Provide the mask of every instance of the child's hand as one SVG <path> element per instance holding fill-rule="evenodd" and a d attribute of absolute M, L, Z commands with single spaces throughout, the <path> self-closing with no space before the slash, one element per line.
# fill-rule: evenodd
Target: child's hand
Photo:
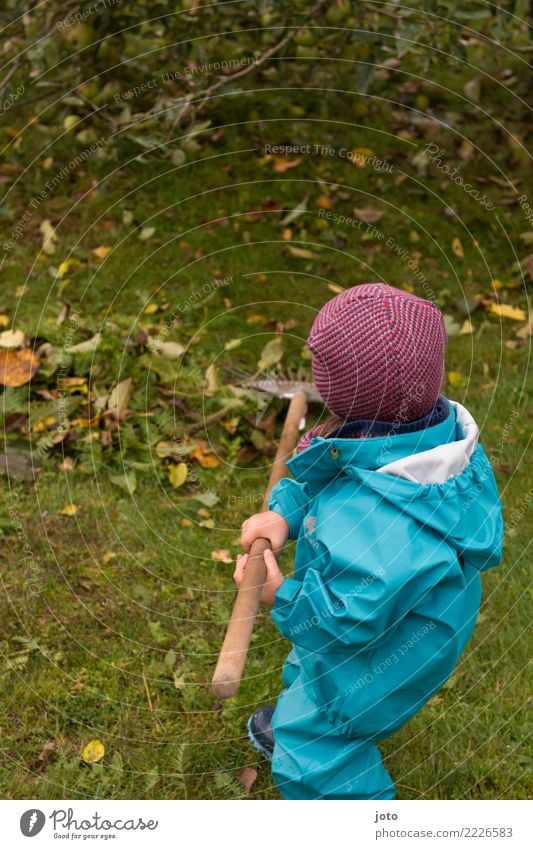
<path fill-rule="evenodd" d="M 275 594 L 277 590 L 283 582 L 284 578 L 279 568 L 275 556 L 269 548 L 264 551 L 264 558 L 266 569 L 266 576 L 260 600 L 263 603 L 273 607 Z M 239 554 L 237 558 L 236 568 L 233 577 L 236 584 L 240 588 L 245 573 L 249 558 L 249 554 Z"/>
<path fill-rule="evenodd" d="M 289 531 L 289 527 L 287 521 L 279 514 L 273 511 L 267 511 L 253 515 L 243 523 L 240 543 L 245 552 L 249 552 L 251 546 L 254 541 L 259 538 L 268 539 L 274 552 L 279 553 L 283 547 L 288 537 Z"/>

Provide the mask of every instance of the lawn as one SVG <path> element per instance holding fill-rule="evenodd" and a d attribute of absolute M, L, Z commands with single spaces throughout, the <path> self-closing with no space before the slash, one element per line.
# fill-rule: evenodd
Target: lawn
<path fill-rule="evenodd" d="M 266 89 L 229 104 L 219 102 L 181 165 L 144 157 L 124 143 L 116 159 L 86 159 L 35 207 L 30 204 L 45 182 L 80 151 L 80 143 L 68 138 L 44 154 L 46 134 L 22 136 L 23 155 L 32 167 L 6 187 L 3 242 L 29 209 L 31 213 L 12 251 L 4 255 L 0 309 L 5 330 L 21 330 L 28 346 L 40 352 L 39 369 L 29 384 L 4 390 L 3 448 L 16 453 L 0 494 L 1 561 L 2 745 L 1 794 L 8 798 L 238 798 L 246 794 L 235 778 L 245 765 L 259 771 L 249 797 L 279 798 L 267 768 L 247 742 L 246 719 L 255 706 L 276 700 L 287 645 L 263 611 L 256 627 L 241 692 L 225 704 L 216 704 L 208 686 L 234 598 L 231 576 L 241 522 L 260 505 L 285 407 L 236 386 L 263 361 L 269 370 L 309 370 L 304 341 L 317 309 L 340 288 L 379 279 L 438 301 L 450 330 L 445 394 L 469 407 L 480 425 L 483 444 L 495 467 L 508 525 L 502 566 L 484 576 L 484 600 L 476 631 L 450 682 L 402 731 L 382 745 L 401 799 L 524 798 L 528 796 L 526 641 L 528 619 L 527 573 L 533 475 L 527 462 L 529 342 L 525 282 L 531 227 L 516 197 L 526 191 L 527 163 L 519 146 L 480 110 L 473 117 L 453 101 L 454 120 L 412 123 L 413 111 L 369 98 L 365 111 L 347 95 L 329 93 L 327 107 L 297 90 L 273 97 Z M 95 738 L 106 750 L 99 763 L 85 764 L 80 753 Z M 54 222 L 55 252 L 42 251 L 42 220 Z M 490 209 L 449 175 L 454 168 L 494 206 Z M 443 150 L 449 173 L 423 152 L 429 144 Z M 299 152 L 268 152 L 268 145 L 300 146 Z M 293 550 L 289 547 L 280 562 L 289 575 Z M 509 116 L 509 127 L 521 137 L 520 119 Z M 434 115 L 453 107 L 432 101 Z M 340 151 L 358 151 L 355 163 Z M 310 424 L 322 413 L 313 406 Z"/>

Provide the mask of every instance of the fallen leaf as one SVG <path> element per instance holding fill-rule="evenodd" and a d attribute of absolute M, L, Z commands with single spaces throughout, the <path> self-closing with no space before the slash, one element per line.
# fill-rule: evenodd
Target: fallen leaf
<path fill-rule="evenodd" d="M 91 353 L 97 350 L 102 338 L 101 332 L 97 332 L 94 336 L 89 339 L 66 348 L 67 353 Z"/>
<path fill-rule="evenodd" d="M 205 394 L 208 396 L 212 395 L 218 390 L 219 386 L 216 367 L 213 363 L 206 370 L 205 378 L 206 378 Z"/>
<path fill-rule="evenodd" d="M 286 241 L 290 241 L 292 238 L 292 231 L 290 227 L 286 227 L 288 228 L 284 228 L 281 235 L 283 240 Z"/>
<path fill-rule="evenodd" d="M 10 322 L 9 316 L 2 314 L 0 316 L 0 327 L 8 327 Z"/>
<path fill-rule="evenodd" d="M 57 275 L 60 279 L 64 279 L 67 275 L 70 270 L 79 268 L 84 265 L 82 262 L 74 258 L 69 258 L 61 262 L 57 270 Z"/>
<path fill-rule="evenodd" d="M 288 245 L 287 248 L 290 254 L 295 257 L 305 259 L 319 259 L 320 255 L 313 252 L 307 249 L 303 249 L 292 245 Z"/>
<path fill-rule="evenodd" d="M 0 385 L 11 387 L 19 387 L 29 382 L 39 369 L 39 357 L 28 349 L 14 351 L 8 350 L 0 351 Z"/>
<path fill-rule="evenodd" d="M 56 743 L 52 740 L 48 740 L 44 745 L 37 759 L 37 768 L 42 769 L 48 765 L 55 758 L 57 750 Z"/>
<path fill-rule="evenodd" d="M 145 241 L 151 238 L 155 234 L 156 228 L 153 226 L 143 226 L 139 233 L 138 237 L 141 241 Z"/>
<path fill-rule="evenodd" d="M 95 256 L 100 259 L 104 259 L 110 254 L 112 250 L 112 246 L 102 246 L 95 247 L 92 252 Z"/>
<path fill-rule="evenodd" d="M 116 486 L 132 495 L 133 495 L 137 487 L 137 481 L 135 471 L 131 470 L 131 471 L 116 475 L 110 475 L 109 480 Z"/>
<path fill-rule="evenodd" d="M 281 221 L 282 226 L 286 226 L 291 223 L 299 217 L 306 212 L 307 208 L 308 194 L 303 199 L 293 210 L 289 211 L 285 217 Z"/>
<path fill-rule="evenodd" d="M 102 563 L 105 567 L 110 562 L 117 557 L 117 554 L 114 552 L 105 552 L 102 558 Z"/>
<path fill-rule="evenodd" d="M 277 173 L 283 173 L 291 169 L 296 167 L 300 164 L 301 160 L 299 159 L 295 160 L 291 160 L 281 157 L 277 157 L 273 157 L 274 167 L 274 171 Z"/>
<path fill-rule="evenodd" d="M 325 195 L 320 195 L 316 200 L 316 204 L 320 209 L 331 210 L 332 206 L 331 200 Z"/>
<path fill-rule="evenodd" d="M 170 465 L 168 475 L 169 481 L 174 488 L 182 486 L 187 479 L 188 473 L 188 469 L 186 463 L 180 462 L 181 463 Z"/>
<path fill-rule="evenodd" d="M 464 378 L 461 372 L 454 371 L 450 371 L 448 374 L 448 381 L 451 386 L 455 388 L 460 386 L 464 384 Z"/>
<path fill-rule="evenodd" d="M 108 410 L 113 417 L 118 420 L 122 417 L 127 408 L 132 386 L 132 378 L 127 378 L 116 385 L 111 391 L 107 404 Z"/>
<path fill-rule="evenodd" d="M 61 515 L 65 515 L 66 516 L 71 517 L 76 515 L 78 511 L 78 505 L 71 503 L 63 506 L 60 511 L 59 511 Z"/>
<path fill-rule="evenodd" d="M 220 461 L 216 455 L 211 452 L 206 452 L 202 447 L 197 447 L 190 453 L 190 457 L 198 462 L 202 468 L 214 468 L 220 466 Z"/>
<path fill-rule="evenodd" d="M 228 419 L 221 419 L 220 423 L 232 436 L 236 432 L 238 425 L 240 421 L 240 417 L 236 416 Z"/>
<path fill-rule="evenodd" d="M 375 153 L 372 149 L 365 147 L 358 147 L 353 149 L 349 158 L 356 167 L 363 168 L 366 166 L 367 159 L 375 157 Z"/>
<path fill-rule="evenodd" d="M 179 343 L 174 341 L 169 341 L 167 342 L 161 342 L 157 348 L 157 353 L 168 359 L 175 360 L 179 359 L 185 352 L 185 347 Z"/>
<path fill-rule="evenodd" d="M 533 231 L 528 231 L 521 233 L 519 237 L 524 244 L 528 246 L 532 244 L 533 244 Z"/>
<path fill-rule="evenodd" d="M 39 230 L 42 235 L 42 249 L 46 254 L 51 255 L 55 252 L 56 244 L 59 240 L 56 230 L 48 218 L 41 223 Z"/>
<path fill-rule="evenodd" d="M 463 322 L 463 323 L 460 330 L 460 334 L 458 335 L 464 335 L 473 333 L 474 329 L 474 327 L 471 321 L 467 319 Z"/>
<path fill-rule="evenodd" d="M 220 500 L 218 495 L 214 492 L 206 491 L 208 492 L 198 494 L 192 496 L 192 498 L 207 507 L 213 507 Z"/>
<path fill-rule="evenodd" d="M 224 346 L 224 350 L 229 351 L 233 350 L 241 345 L 242 341 L 240 338 L 237 338 L 227 341 Z"/>
<path fill-rule="evenodd" d="M 516 331 L 515 335 L 520 339 L 526 339 L 533 334 L 533 317 L 528 322 Z"/>
<path fill-rule="evenodd" d="M 102 760 L 105 754 L 105 748 L 102 742 L 97 739 L 93 739 L 84 747 L 81 755 L 83 762 L 91 764 L 97 763 Z"/>
<path fill-rule="evenodd" d="M 354 208 L 353 212 L 356 217 L 357 218 L 365 223 L 375 223 L 379 221 L 385 213 L 370 205 L 367 206 L 359 208 Z"/>
<path fill-rule="evenodd" d="M 491 304 L 489 312 L 500 317 L 507 318 L 519 321 L 524 321 L 526 318 L 526 314 L 524 310 L 520 308 L 505 304 Z"/>
<path fill-rule="evenodd" d="M 461 259 L 465 258 L 464 252 L 461 241 L 457 236 L 452 239 L 452 245 L 451 245 L 454 255 Z"/>
<path fill-rule="evenodd" d="M 0 347 L 12 349 L 21 347 L 24 342 L 24 335 L 23 331 L 10 329 L 12 330 L 6 330 L 0 333 Z"/>
<path fill-rule="evenodd" d="M 250 793 L 251 789 L 257 778 L 258 774 L 256 770 L 250 767 L 243 767 L 236 777 L 236 779 L 243 788 L 246 793 Z"/>
<path fill-rule="evenodd" d="M 150 303 L 145 307 L 143 313 L 149 315 L 154 314 L 158 311 L 159 307 L 158 304 L 154 303 Z"/>
<path fill-rule="evenodd" d="M 444 313 L 443 318 L 446 332 L 449 337 L 454 336 L 459 334 L 461 330 L 461 325 L 455 320 L 453 316 Z"/>
<path fill-rule="evenodd" d="M 284 350 L 282 336 L 278 335 L 264 346 L 258 364 L 258 369 L 265 371 L 280 362 L 282 358 Z"/>
<path fill-rule="evenodd" d="M 228 549 L 218 549 L 211 551 L 211 558 L 214 560 L 229 564 L 233 562 L 233 559 Z"/>

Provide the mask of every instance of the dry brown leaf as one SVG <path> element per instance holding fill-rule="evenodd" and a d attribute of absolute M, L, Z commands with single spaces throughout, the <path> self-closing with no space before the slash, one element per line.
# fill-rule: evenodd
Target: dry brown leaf
<path fill-rule="evenodd" d="M 98 246 L 92 251 L 95 256 L 100 259 L 104 259 L 110 254 L 112 250 L 112 246 Z"/>
<path fill-rule="evenodd" d="M 452 239 L 452 250 L 455 256 L 463 260 L 465 256 L 461 241 L 457 236 Z"/>
<path fill-rule="evenodd" d="M 368 224 L 377 223 L 383 216 L 385 213 L 370 205 L 359 208 L 354 208 L 354 214 L 358 220 L 360 220 Z"/>
<path fill-rule="evenodd" d="M 301 160 L 300 159 L 294 160 L 290 160 L 283 157 L 273 157 L 274 167 L 274 171 L 277 173 L 283 173 L 291 169 L 296 167 L 300 164 Z"/>
<path fill-rule="evenodd" d="M 229 564 L 233 562 L 233 559 L 228 549 L 218 549 L 211 551 L 211 558 L 214 560 Z"/>
<path fill-rule="evenodd" d="M 122 418 L 127 408 L 132 386 L 132 378 L 127 378 L 116 385 L 111 391 L 108 402 L 108 410 L 114 418 L 118 420 Z"/>
<path fill-rule="evenodd" d="M 198 462 L 202 468 L 214 468 L 220 465 L 220 461 L 216 455 L 209 451 L 205 451 L 202 447 L 197 447 L 190 453 L 190 457 Z"/>
<path fill-rule="evenodd" d="M 244 789 L 246 793 L 250 793 L 251 789 L 257 778 L 258 774 L 256 770 L 250 767 L 245 767 L 237 774 L 236 779 L 239 783 Z"/>
<path fill-rule="evenodd" d="M 19 387 L 29 382 L 39 369 L 39 357 L 29 349 L 25 349 L 16 351 L 8 350 L 0 351 L 0 384 L 9 387 Z"/>

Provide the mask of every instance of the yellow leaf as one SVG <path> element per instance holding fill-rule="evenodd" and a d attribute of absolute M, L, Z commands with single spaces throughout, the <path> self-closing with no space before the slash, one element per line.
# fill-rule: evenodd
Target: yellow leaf
<path fill-rule="evenodd" d="M 58 267 L 57 276 L 61 279 L 65 278 L 70 270 L 80 268 L 83 264 L 78 260 L 74 258 L 70 258 L 63 261 Z"/>
<path fill-rule="evenodd" d="M 117 554 L 114 552 L 105 552 L 102 558 L 102 563 L 105 567 L 109 562 L 117 557 Z"/>
<path fill-rule="evenodd" d="M 526 319 L 526 314 L 523 309 L 504 304 L 491 304 L 490 309 L 491 313 L 500 317 L 514 319 L 512 320 L 523 321 Z"/>
<path fill-rule="evenodd" d="M 180 522 L 181 526 L 185 527 L 189 527 L 193 525 L 193 523 L 190 519 L 186 518 L 182 518 Z"/>
<path fill-rule="evenodd" d="M 225 343 L 224 348 L 224 350 L 229 351 L 234 349 L 240 346 L 242 341 L 240 338 L 235 338 Z"/>
<path fill-rule="evenodd" d="M 99 246 L 92 250 L 94 255 L 100 259 L 104 259 L 110 254 L 112 250 L 112 246 Z"/>
<path fill-rule="evenodd" d="M 175 488 L 183 485 L 187 479 L 188 471 L 187 466 L 184 462 L 180 462 L 180 463 L 170 466 L 168 475 L 171 485 Z"/>
<path fill-rule="evenodd" d="M 232 436 L 236 432 L 240 419 L 238 416 L 227 419 L 221 419 L 220 423 Z"/>
<path fill-rule="evenodd" d="M 212 453 L 206 453 L 201 447 L 197 447 L 190 453 L 190 457 L 197 460 L 197 461 L 201 466 L 203 468 L 214 468 L 220 465 L 220 460 Z"/>
<path fill-rule="evenodd" d="M 10 322 L 10 320 L 8 316 L 3 314 L 1 315 L 0 316 L 0 327 L 8 327 Z"/>
<path fill-rule="evenodd" d="M 75 515 L 78 511 L 78 505 L 71 503 L 63 506 L 60 511 L 60 514 L 71 517 Z"/>
<path fill-rule="evenodd" d="M 340 294 L 345 291 L 345 289 L 339 285 L 330 283 L 329 285 L 328 283 L 328 289 L 332 292 L 336 294 Z"/>
<path fill-rule="evenodd" d="M 464 382 L 464 377 L 460 372 L 454 371 L 450 371 L 448 374 L 448 380 L 449 384 L 453 387 L 457 387 L 461 386 Z"/>
<path fill-rule="evenodd" d="M 327 210 L 331 210 L 332 206 L 330 199 L 324 195 L 322 195 L 317 198 L 316 203 L 319 208 Z"/>
<path fill-rule="evenodd" d="M 102 742 L 97 739 L 93 739 L 83 749 L 81 757 L 84 762 L 92 764 L 97 763 L 102 760 L 105 754 L 105 748 Z"/>
<path fill-rule="evenodd" d="M 292 238 L 292 229 L 289 227 L 283 229 L 282 234 L 282 239 L 285 241 L 290 241 Z"/>
<path fill-rule="evenodd" d="M 471 334 L 474 330 L 474 326 L 470 320 L 466 319 L 463 323 L 459 332 L 459 335 Z"/>
<path fill-rule="evenodd" d="M 159 308 L 157 304 L 153 303 L 150 303 L 145 307 L 144 312 L 145 314 L 149 315 L 153 314 L 157 312 Z"/>
<path fill-rule="evenodd" d="M 219 561 L 228 564 L 232 563 L 233 559 L 228 549 L 219 549 L 211 551 L 211 559 Z"/>
<path fill-rule="evenodd" d="M 29 349 L 25 349 L 16 351 L 8 350 L 0 351 L 0 385 L 11 387 L 18 387 L 28 383 L 38 370 L 39 366 L 39 357 Z"/>
<path fill-rule="evenodd" d="M 372 149 L 364 147 L 356 147 L 352 152 L 350 158 L 352 162 L 356 167 L 365 168 L 367 159 L 375 157 L 375 153 Z"/>
<path fill-rule="evenodd" d="M 42 236 L 42 249 L 46 254 L 51 255 L 55 252 L 56 243 L 59 241 L 56 230 L 49 219 L 45 219 L 41 224 L 39 228 Z"/>
<path fill-rule="evenodd" d="M 452 241 L 452 250 L 455 255 L 456 256 L 461 259 L 464 259 L 464 252 L 461 241 L 458 237 L 454 237 Z"/>

